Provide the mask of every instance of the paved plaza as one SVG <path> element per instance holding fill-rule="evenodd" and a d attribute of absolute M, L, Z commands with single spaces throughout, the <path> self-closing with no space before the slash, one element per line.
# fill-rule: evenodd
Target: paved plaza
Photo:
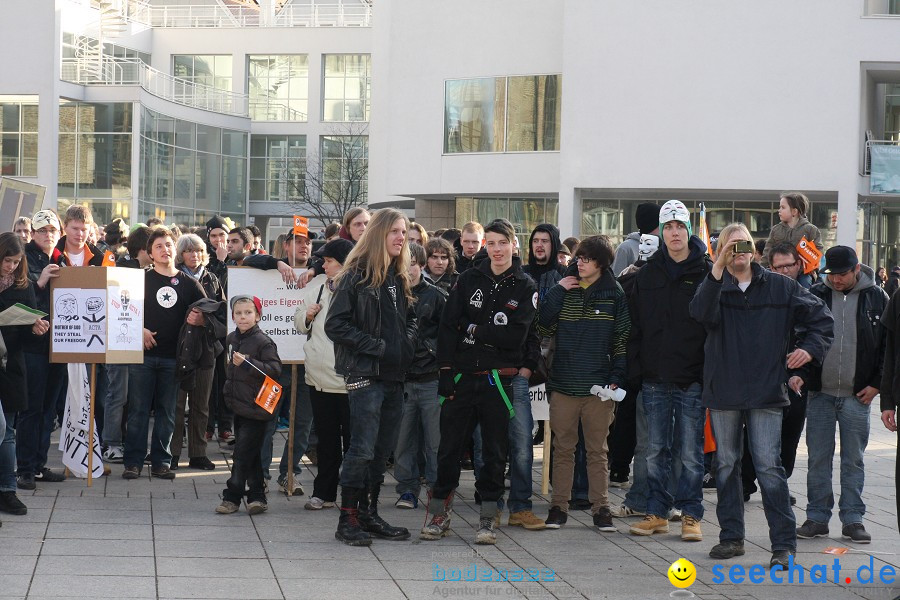
<path fill-rule="evenodd" d="M 799 542 L 798 562 L 806 568 L 804 584 L 774 584 L 766 575 L 764 583 L 730 583 L 729 568 L 741 564 L 746 576 L 753 565 L 767 564 L 770 557 L 767 530 L 759 492 L 747 503 L 747 555 L 723 564 L 724 583 L 714 583 L 713 560 L 706 554 L 717 541 L 716 493 L 705 493 L 704 541 L 694 544 L 679 541 L 680 524 L 672 523 L 671 533 L 639 538 L 626 533 L 631 520 L 615 520 L 619 533 L 600 533 L 591 527 L 590 512 L 573 512 L 562 530 L 530 532 L 503 524 L 495 547 L 473 545 L 477 515 L 472 471 L 464 471 L 452 523 L 453 535 L 438 542 L 421 542 L 417 536 L 426 511 L 394 509 L 393 478 L 387 477 L 382 514 L 390 523 L 408 527 L 414 534 L 410 542 L 375 541 L 370 548 L 350 548 L 333 539 L 338 510 L 306 511 L 303 507 L 306 497 L 290 498 L 270 492 L 268 513 L 250 518 L 243 507 L 237 515 L 218 515 L 213 512 L 228 475 L 229 447 L 211 443 L 209 454 L 219 467 L 213 473 L 181 469 L 175 481 L 149 480 L 122 480 L 122 465 L 112 465 L 112 477 L 96 480 L 92 488 L 74 479 L 60 484 L 39 484 L 36 491 L 19 494 L 30 510 L 26 516 L 3 515 L 0 539 L 0 598 L 188 598 L 233 599 L 568 598 L 641 598 L 694 597 L 708 599 L 892 599 L 900 593 L 900 584 L 886 585 L 878 581 L 882 567 L 892 565 L 900 577 L 900 537 L 897 530 L 893 473 L 897 438 L 882 426 L 874 401 L 864 497 L 868 508 L 864 523 L 874 540 L 838 557 L 823 553 L 828 546 L 846 547 L 836 514 L 830 523 L 831 538 Z M 688 591 L 675 590 L 665 574 L 670 564 L 681 556 L 693 562 L 699 574 Z M 806 448 L 803 440 L 791 486 L 800 508 L 806 505 Z M 810 568 L 826 564 L 828 583 L 810 583 Z M 872 561 L 874 583 L 860 584 L 856 570 Z M 546 516 L 549 501 L 538 493 L 535 498 L 535 514 Z M 514 577 L 537 577 L 540 581 L 497 582 L 498 571 Z M 540 447 L 535 447 L 535 489 L 540 492 Z M 300 479 L 308 493 L 312 488 L 312 474 L 306 467 Z M 276 457 L 280 455 L 286 433 L 276 434 Z M 840 559 L 840 583 L 834 584 L 834 559 Z M 60 467 L 60 453 L 52 449 L 52 467 Z M 625 491 L 612 488 L 613 502 L 620 502 Z M 799 524 L 805 519 L 803 510 L 795 510 Z"/>

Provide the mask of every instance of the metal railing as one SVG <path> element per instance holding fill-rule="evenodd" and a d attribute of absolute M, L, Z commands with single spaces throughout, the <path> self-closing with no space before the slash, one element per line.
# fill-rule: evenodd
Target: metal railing
<path fill-rule="evenodd" d="M 894 140 L 867 140 L 865 147 L 864 167 L 863 170 L 862 175 L 871 175 L 871 147 L 874 145 L 884 146 L 882 145 L 900 146 L 900 141 Z"/>
<path fill-rule="evenodd" d="M 251 97 L 249 101 L 251 119 L 263 121 L 308 121 L 308 114 L 292 108 L 284 104 Z"/>
<path fill-rule="evenodd" d="M 877 18 L 896 18 L 900 19 L 900 3 L 895 0 L 863 0 L 863 16 Z"/>
<path fill-rule="evenodd" d="M 139 59 L 119 59 L 105 56 L 97 62 L 74 58 L 62 60 L 60 77 L 63 80 L 83 85 L 138 85 L 149 93 L 161 98 L 178 104 L 221 113 L 248 117 L 248 95 L 222 90 L 169 75 L 151 67 Z"/>
<path fill-rule="evenodd" d="M 127 0 L 123 7 L 126 19 L 154 27 L 167 28 L 291 27 L 371 27 L 372 6 L 354 2 L 346 4 L 341 1 L 331 3 L 289 4 L 277 11 L 270 23 L 257 6 L 192 5 L 151 5 L 140 0 Z"/>

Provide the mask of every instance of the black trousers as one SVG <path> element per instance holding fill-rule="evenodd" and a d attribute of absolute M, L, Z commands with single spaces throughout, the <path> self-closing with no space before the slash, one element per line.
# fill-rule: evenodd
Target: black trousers
<path fill-rule="evenodd" d="M 248 419 L 235 414 L 234 419 L 234 427 L 235 441 L 231 476 L 227 481 L 227 486 L 223 493 L 223 499 L 239 504 L 246 491 L 247 502 L 260 501 L 265 502 L 264 480 L 260 456 L 268 422 L 264 420 Z"/>
<path fill-rule="evenodd" d="M 483 502 L 495 502 L 502 497 L 505 489 L 504 478 L 508 448 L 508 426 L 510 414 L 495 382 L 487 375 L 463 374 L 456 386 L 454 398 L 445 400 L 441 410 L 440 422 L 441 438 L 438 453 L 437 480 L 433 489 L 433 498 L 444 500 L 459 486 L 460 458 L 475 425 L 479 423 L 482 439 L 482 453 L 484 465 L 480 470 L 475 486 Z M 512 378 L 501 377 L 500 382 L 512 402 Z"/>
<path fill-rule="evenodd" d="M 795 464 L 798 445 L 805 425 L 808 394 L 805 388 L 799 396 L 792 391 L 789 391 L 790 406 L 784 409 L 781 437 L 781 461 L 788 479 L 791 477 Z M 748 445 L 748 436 L 744 436 L 744 453 L 742 459 L 742 472 L 743 488 L 746 493 L 755 491 L 757 488 L 755 484 L 756 473 Z"/>
<path fill-rule="evenodd" d="M 218 430 L 220 434 L 225 430 L 232 431 L 233 413 L 226 405 L 224 395 L 224 387 L 226 379 L 225 370 L 225 363 L 227 352 L 222 352 L 216 359 L 215 371 L 209 403 L 209 415 L 207 425 L 207 432 L 212 433 L 216 432 L 216 425 L 218 422 Z"/>
<path fill-rule="evenodd" d="M 609 471 L 628 475 L 630 471 L 630 466 L 633 459 L 636 445 L 636 399 L 641 387 L 636 387 L 634 392 L 629 389 L 625 397 L 616 408 L 615 420 L 608 438 L 609 458 Z"/>
<path fill-rule="evenodd" d="M 350 408 L 347 394 L 322 392 L 309 385 L 310 399 L 318 436 L 317 452 L 318 460 L 318 472 L 314 480 L 313 495 L 325 501 L 335 501 L 343 455 L 350 445 Z"/>

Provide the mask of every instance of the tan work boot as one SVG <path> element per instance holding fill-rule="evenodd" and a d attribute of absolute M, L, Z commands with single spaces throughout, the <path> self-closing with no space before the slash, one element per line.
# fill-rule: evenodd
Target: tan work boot
<path fill-rule="evenodd" d="M 539 518 L 530 510 L 522 510 L 510 514 L 508 520 L 508 526 L 520 526 L 528 530 L 541 530 L 546 528 L 546 524 L 544 520 Z"/>
<path fill-rule="evenodd" d="M 681 539 L 684 541 L 702 541 L 702 534 L 699 521 L 690 515 L 684 514 L 682 518 L 682 526 Z"/>
<path fill-rule="evenodd" d="M 630 533 L 634 535 L 648 536 L 657 533 L 668 533 L 669 529 L 668 524 L 668 520 L 663 517 L 651 514 L 647 514 L 641 521 L 630 527 Z"/>

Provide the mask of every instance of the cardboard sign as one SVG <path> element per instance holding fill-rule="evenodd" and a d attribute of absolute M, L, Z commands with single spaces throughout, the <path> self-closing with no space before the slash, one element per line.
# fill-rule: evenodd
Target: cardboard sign
<path fill-rule="evenodd" d="M 809 240 L 804 236 L 798 244 L 796 248 L 803 264 L 803 273 L 808 274 L 818 268 L 822 257 L 822 253 L 816 246 L 814 242 Z"/>
<path fill-rule="evenodd" d="M 266 374 L 264 382 L 260 389 L 256 398 L 255 403 L 270 414 L 274 413 L 282 394 L 282 386 Z"/>
<path fill-rule="evenodd" d="M 295 215 L 294 217 L 293 234 L 296 236 L 304 236 L 308 237 L 309 232 L 308 225 L 308 218 L 300 216 Z"/>
<path fill-rule="evenodd" d="M 138 269 L 107 267 L 65 267 L 60 269 L 58 278 L 51 280 L 51 352 L 50 359 L 52 363 L 83 363 L 138 364 L 143 363 L 144 270 Z"/>
<path fill-rule="evenodd" d="M 529 388 L 531 403 L 532 416 L 535 421 L 549 421 L 549 394 L 546 390 L 546 384 L 540 384 L 540 385 Z"/>
<path fill-rule="evenodd" d="M 291 285 L 285 284 L 277 270 L 262 270 L 250 267 L 237 267 L 229 266 L 228 271 L 228 294 L 230 307 L 230 298 L 240 295 L 256 296 L 260 299 L 262 306 L 262 317 L 258 327 L 276 343 L 282 363 L 302 363 L 304 358 L 303 347 L 306 338 L 294 329 L 294 314 L 300 303 L 303 290 Z M 228 332 L 235 331 L 235 326 L 229 309 L 228 314 Z M 307 270 L 302 268 L 298 268 L 293 271 L 298 275 Z"/>

